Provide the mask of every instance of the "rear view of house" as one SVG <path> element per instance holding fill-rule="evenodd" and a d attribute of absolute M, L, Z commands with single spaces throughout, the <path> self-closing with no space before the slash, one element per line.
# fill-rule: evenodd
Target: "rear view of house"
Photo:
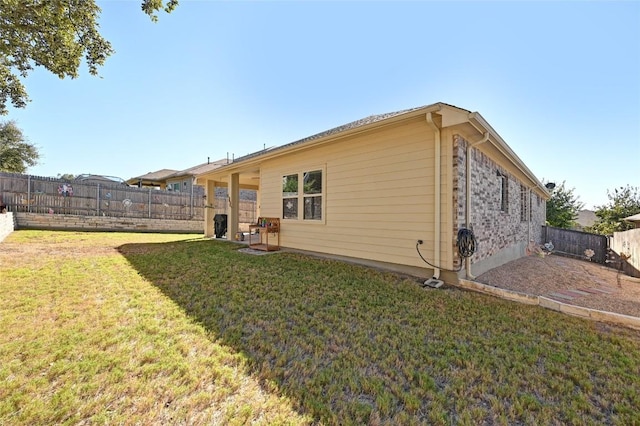
<path fill-rule="evenodd" d="M 422 107 L 368 117 L 286 145 L 248 155 L 212 171 L 198 175 L 198 184 L 205 185 L 209 200 L 217 187 L 227 187 L 229 192 L 228 227 L 233 231 L 238 229 L 237 205 L 241 188 L 258 190 L 258 215 L 280 218 L 280 246 L 336 256 L 425 276 L 455 281 L 458 276 L 472 276 L 524 255 L 529 241 L 540 243 L 549 192 L 480 114 L 442 103 Z M 460 255 L 458 231 L 472 231 L 477 244 L 467 260 Z M 204 234 L 213 237 L 213 209 L 207 209 Z"/>

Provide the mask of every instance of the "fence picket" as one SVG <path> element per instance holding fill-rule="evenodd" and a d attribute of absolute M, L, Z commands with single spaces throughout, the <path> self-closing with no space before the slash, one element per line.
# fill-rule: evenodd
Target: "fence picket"
<path fill-rule="evenodd" d="M 7 173 L 0 173 L 0 195 L 8 211 L 95 216 L 104 216 L 160 219 L 191 220 L 203 220 L 206 202 L 203 188 L 197 187 L 188 193 L 171 192 L 146 188 L 129 187 L 121 184 L 71 182 L 53 178 Z M 254 223 L 256 219 L 256 201 L 240 200 L 240 223 Z M 214 199 L 214 207 L 218 213 L 227 213 L 228 208 L 227 197 Z"/>
<path fill-rule="evenodd" d="M 556 251 L 582 258 L 586 258 L 585 250 L 590 249 L 595 253 L 591 259 L 593 261 L 602 264 L 606 263 L 608 248 L 608 239 L 606 236 L 578 231 L 547 226 L 543 226 L 543 233 L 545 242 L 551 242 L 554 247 L 554 251 Z"/>

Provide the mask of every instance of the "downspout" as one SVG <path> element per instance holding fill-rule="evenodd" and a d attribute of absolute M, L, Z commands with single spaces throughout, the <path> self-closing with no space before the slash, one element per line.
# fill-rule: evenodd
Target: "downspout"
<path fill-rule="evenodd" d="M 433 121 L 432 113 L 430 112 L 426 114 L 426 120 L 434 132 L 435 155 L 434 162 L 434 265 L 440 265 L 440 254 L 441 208 L 441 133 L 439 128 Z M 439 268 L 434 267 L 433 274 L 433 279 L 439 279 L 440 272 Z"/>
<path fill-rule="evenodd" d="M 189 214 L 191 219 L 193 218 L 194 202 L 194 189 L 197 177 L 193 176 L 192 179 L 190 191 L 190 210 Z M 209 162 L 209 158 L 208 156 L 208 160 Z"/>
<path fill-rule="evenodd" d="M 470 162 L 471 149 L 489 140 L 489 133 L 485 131 L 483 138 L 473 143 L 467 143 L 465 160 L 466 164 L 465 179 L 466 177 L 465 192 L 466 207 L 465 210 L 465 220 L 467 229 L 471 229 L 470 217 L 471 215 L 471 160 Z M 471 257 L 465 257 L 465 263 L 466 279 L 475 279 L 471 272 Z"/>
<path fill-rule="evenodd" d="M 527 219 L 528 229 L 528 233 L 527 246 L 531 241 L 531 226 L 532 208 L 531 197 L 532 193 L 531 192 L 532 188 L 530 186 L 528 189 L 528 212 L 527 210 L 528 215 Z"/>

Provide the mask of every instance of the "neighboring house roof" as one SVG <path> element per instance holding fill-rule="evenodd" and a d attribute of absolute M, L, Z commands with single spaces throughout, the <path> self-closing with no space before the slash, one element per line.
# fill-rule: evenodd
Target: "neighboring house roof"
<path fill-rule="evenodd" d="M 143 186 L 156 185 L 164 184 L 170 179 L 174 179 L 189 176 L 193 177 L 203 173 L 209 172 L 229 163 L 227 158 L 218 160 L 197 165 L 183 170 L 163 169 L 145 174 L 140 176 L 130 178 L 125 182 L 131 185 L 138 185 L 141 181 Z"/>
<path fill-rule="evenodd" d="M 130 178 L 126 182 L 130 185 L 136 185 L 141 182 L 144 185 L 154 184 L 165 181 L 166 177 L 171 175 L 177 172 L 177 170 L 169 169 L 162 169 L 157 171 L 148 173 L 140 176 Z"/>
<path fill-rule="evenodd" d="M 194 176 L 214 170 L 230 163 L 229 159 L 223 158 L 225 159 L 220 159 L 213 162 L 209 162 L 194 166 L 187 169 L 175 172 L 165 177 L 164 179 L 169 179 L 186 176 Z"/>
<path fill-rule="evenodd" d="M 119 184 L 126 184 L 125 180 L 118 177 L 108 176 L 89 174 L 82 174 L 75 177 L 73 181 L 77 182 L 90 183 Z"/>
<path fill-rule="evenodd" d="M 629 221 L 632 222 L 640 222 L 640 213 L 624 218 L 623 220 Z"/>
<path fill-rule="evenodd" d="M 429 113 L 450 113 L 445 124 L 443 117 L 442 127 L 466 123 L 481 135 L 488 134 L 490 143 L 505 156 L 549 199 L 549 192 L 545 187 L 482 116 L 478 113 L 440 102 L 434 104 L 382 114 L 374 115 L 339 126 L 293 142 L 273 148 L 259 151 L 237 158 L 232 162 L 220 168 L 227 169 L 241 168 L 246 165 L 266 159 L 279 156 L 295 150 L 306 148 L 350 134 L 363 131 L 407 118 Z M 197 178 L 206 179 L 207 172 L 197 174 Z"/>

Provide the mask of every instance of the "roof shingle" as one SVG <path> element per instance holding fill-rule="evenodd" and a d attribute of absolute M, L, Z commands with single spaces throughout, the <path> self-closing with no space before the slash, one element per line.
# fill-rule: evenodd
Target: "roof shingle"
<path fill-rule="evenodd" d="M 324 131 L 302 139 L 276 147 L 251 153 L 235 159 L 234 163 L 256 157 L 268 151 L 278 150 L 301 144 L 325 137 L 361 127 L 371 124 L 397 116 L 424 108 L 424 106 L 382 114 L 373 115 Z"/>

